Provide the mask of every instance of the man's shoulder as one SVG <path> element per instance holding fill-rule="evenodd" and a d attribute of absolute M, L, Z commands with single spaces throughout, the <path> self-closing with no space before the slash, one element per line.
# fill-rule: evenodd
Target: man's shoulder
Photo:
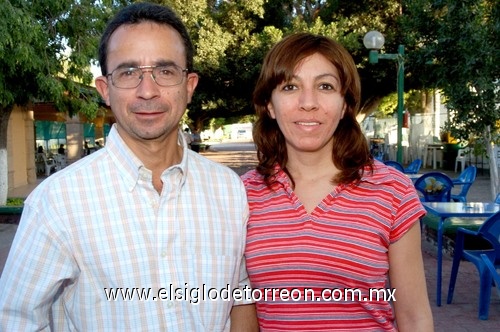
<path fill-rule="evenodd" d="M 197 172 L 203 172 L 210 173 L 223 174 L 231 177 L 235 177 L 239 179 L 239 177 L 237 173 L 229 167 L 218 162 L 212 160 L 200 154 L 190 150 L 188 150 L 189 156 L 189 162 L 196 168 Z"/>
<path fill-rule="evenodd" d="M 110 162 L 109 158 L 104 158 L 102 153 L 103 152 L 99 151 L 84 157 L 68 165 L 64 168 L 54 173 L 39 184 L 46 183 L 52 183 L 69 182 L 73 180 L 78 180 L 83 177 L 88 176 L 94 178 L 98 177 L 101 173 L 98 169 L 102 167 L 105 163 Z"/>

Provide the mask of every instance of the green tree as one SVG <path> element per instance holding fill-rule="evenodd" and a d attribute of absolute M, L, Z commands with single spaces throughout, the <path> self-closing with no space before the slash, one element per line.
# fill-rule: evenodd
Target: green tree
<path fill-rule="evenodd" d="M 328 35 L 342 43 L 353 55 L 356 62 L 360 64 L 360 72 L 363 79 L 364 104 L 363 113 L 368 113 L 374 110 L 383 98 L 396 90 L 396 71 L 390 63 L 382 63 L 376 66 L 365 66 L 367 53 L 361 42 L 364 33 L 374 28 L 384 31 L 398 31 L 396 24 L 401 11 L 399 2 L 394 0 L 381 2 L 374 0 L 358 1 L 355 6 L 349 1 L 280 0 L 254 1 L 237 0 L 229 1 L 206 1 L 194 0 L 190 1 L 191 7 L 187 8 L 181 0 L 163 1 L 174 7 L 180 14 L 188 26 L 197 49 L 195 63 L 201 79 L 189 111 L 189 117 L 193 120 L 192 125 L 197 131 L 208 125 L 208 119 L 215 117 L 241 116 L 254 113 L 251 101 L 252 91 L 259 73 L 262 60 L 269 48 L 286 34 L 296 31 L 308 31 Z M 399 36 L 390 33 L 387 37 L 387 48 L 398 44 Z"/>
<path fill-rule="evenodd" d="M 209 124 L 208 120 L 212 118 L 229 117 L 235 113 L 246 114 L 253 112 L 250 101 L 251 91 L 259 68 L 256 64 L 261 62 L 263 55 L 258 49 L 258 42 L 255 38 L 255 20 L 263 15 L 263 0 L 253 1 L 239 1 L 201 1 L 194 12 L 185 10 L 173 0 L 172 3 L 187 24 L 196 47 L 195 66 L 200 76 L 200 81 L 189 109 L 189 114 L 194 130 L 199 131 Z"/>
<path fill-rule="evenodd" d="M 10 115 L 15 105 L 23 107 L 34 101 L 52 101 L 57 109 L 72 114 L 82 112 L 92 117 L 97 110 L 99 100 L 94 90 L 85 88 L 85 85 L 91 82 L 90 61 L 95 58 L 97 42 L 107 15 L 100 0 L 48 0 L 44 1 L 0 0 L 0 83 L 0 170 L 0 205 L 5 205 L 7 196 L 8 183 L 7 170 L 7 126 Z"/>
<path fill-rule="evenodd" d="M 451 114 L 451 120 L 446 129 L 451 132 L 452 136 L 466 142 L 472 139 L 478 139 L 485 145 L 490 162 L 491 192 L 493 198 L 500 190 L 500 184 L 496 159 L 493 155 L 493 143 L 499 143 L 499 124 L 500 120 L 499 101 L 500 64 L 499 51 L 500 7 L 497 0 L 443 0 L 439 1 L 415 0 L 407 3 L 403 25 L 407 38 L 407 44 L 412 50 L 408 53 L 413 65 L 412 71 L 420 73 L 419 78 L 425 86 L 441 89 L 446 99 L 446 105 Z"/>

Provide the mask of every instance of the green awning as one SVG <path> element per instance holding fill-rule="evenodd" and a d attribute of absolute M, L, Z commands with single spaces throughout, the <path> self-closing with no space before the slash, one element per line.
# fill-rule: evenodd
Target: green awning
<path fill-rule="evenodd" d="M 105 123 L 103 127 L 104 135 L 105 138 L 107 138 L 111 129 L 112 126 L 110 124 L 106 123 Z"/>
<path fill-rule="evenodd" d="M 92 123 L 84 123 L 84 137 L 85 139 L 90 138 L 94 138 L 95 136 L 95 125 Z"/>
<path fill-rule="evenodd" d="M 66 125 L 64 122 L 42 121 L 35 121 L 36 135 L 36 140 L 64 139 L 66 139 Z"/>

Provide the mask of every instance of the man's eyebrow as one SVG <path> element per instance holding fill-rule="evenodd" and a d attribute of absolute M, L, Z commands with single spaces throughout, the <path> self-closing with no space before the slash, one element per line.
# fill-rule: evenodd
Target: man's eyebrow
<path fill-rule="evenodd" d="M 129 61 L 121 63 L 114 69 L 132 68 L 141 67 L 141 66 L 138 62 L 134 61 Z M 160 61 L 155 61 L 151 64 L 145 65 L 148 66 L 168 66 L 177 65 L 174 61 L 170 60 L 158 60 Z"/>
<path fill-rule="evenodd" d="M 132 62 L 134 61 L 130 62 L 124 62 L 119 64 L 114 70 L 118 69 L 129 68 L 137 67 L 140 65 L 136 62 Z"/>
<path fill-rule="evenodd" d="M 155 62 L 154 65 L 157 66 L 168 66 L 177 65 L 174 61 L 168 60 L 162 60 Z M 181 67 L 180 65 L 179 67 Z"/>

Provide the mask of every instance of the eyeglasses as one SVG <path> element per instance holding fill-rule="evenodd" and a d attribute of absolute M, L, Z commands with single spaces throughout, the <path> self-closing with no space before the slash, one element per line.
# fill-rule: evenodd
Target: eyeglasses
<path fill-rule="evenodd" d="M 111 77 L 112 84 L 117 88 L 128 89 L 136 88 L 143 81 L 145 70 L 151 71 L 151 76 L 157 85 L 165 87 L 168 86 L 174 86 L 182 83 L 185 75 L 188 71 L 188 69 L 184 69 L 176 65 L 172 64 L 170 65 L 154 66 L 120 67 L 116 69 L 111 73 L 105 76 Z"/>

